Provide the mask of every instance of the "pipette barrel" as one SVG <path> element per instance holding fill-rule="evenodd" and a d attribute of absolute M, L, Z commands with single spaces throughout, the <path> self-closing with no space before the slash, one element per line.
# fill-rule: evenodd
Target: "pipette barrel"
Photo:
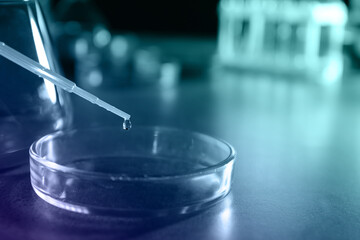
<path fill-rule="evenodd" d="M 41 77 L 51 82 L 57 86 L 67 91 L 75 94 L 94 104 L 95 104 L 125 119 L 126 120 L 130 120 L 130 115 L 126 113 L 103 101 L 94 95 L 78 87 L 77 87 L 75 83 L 56 73 L 48 69 L 47 69 L 37 62 L 31 59 L 8 46 L 4 43 L 0 41 L 0 54 L 9 60 L 20 66 Z"/>
<path fill-rule="evenodd" d="M 69 80 L 54 72 L 50 71 L 37 62 L 29 58 L 13 49 L 2 42 L 0 42 L 0 55 L 4 56 L 4 57 L 13 62 L 35 74 L 39 75 L 44 78 L 58 86 L 69 92 L 72 92 L 73 88 L 77 85 L 75 83 Z"/>
<path fill-rule="evenodd" d="M 83 98 L 111 112 L 125 119 L 126 120 L 130 119 L 130 115 L 124 112 L 105 102 L 94 95 L 78 87 L 75 87 L 72 92 Z"/>

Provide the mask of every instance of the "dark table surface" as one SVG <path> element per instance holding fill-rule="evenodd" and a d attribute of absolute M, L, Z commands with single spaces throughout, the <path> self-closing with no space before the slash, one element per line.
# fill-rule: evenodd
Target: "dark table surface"
<path fill-rule="evenodd" d="M 30 186 L 28 166 L 0 172 L 0 239 L 226 239 L 360 239 L 360 86 L 355 80 L 347 79 L 341 84 L 319 84 L 314 81 L 297 78 L 214 70 L 181 82 L 177 87 L 166 89 L 142 88 L 126 88 L 118 90 L 99 91 L 100 96 L 132 114 L 134 127 L 141 125 L 153 125 L 168 126 L 198 131 L 227 140 L 234 146 L 238 154 L 231 194 L 217 205 L 206 210 L 191 215 L 175 216 L 153 219 L 123 219 L 83 215 L 64 211 L 48 204 L 36 196 Z M 120 119 L 77 98 L 73 98 L 76 112 L 74 121 L 77 127 L 88 127 L 104 125 L 122 125 Z"/>

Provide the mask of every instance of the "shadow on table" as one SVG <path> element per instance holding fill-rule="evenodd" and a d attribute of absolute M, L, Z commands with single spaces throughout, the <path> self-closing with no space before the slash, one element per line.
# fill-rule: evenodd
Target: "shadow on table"
<path fill-rule="evenodd" d="M 207 210 L 200 211 L 190 214 L 152 218 L 122 218 L 98 216 L 86 215 L 70 212 L 54 207 L 40 199 L 33 191 L 31 187 L 30 180 L 29 165 L 28 164 L 15 169 L 0 172 L 0 212 L 0 239 L 88 239 L 123 239 L 140 237 L 149 233 L 192 218 L 201 214 Z M 221 212 L 225 201 L 222 201 L 215 206 L 211 207 L 212 210 Z"/>
<path fill-rule="evenodd" d="M 1 155 L 0 158 L 0 176 L 5 175 L 11 175 L 16 174 L 22 171 L 22 172 L 26 172 L 29 168 L 28 169 L 29 155 L 29 149 L 25 148 L 27 149 L 23 149 L 10 153 Z"/>

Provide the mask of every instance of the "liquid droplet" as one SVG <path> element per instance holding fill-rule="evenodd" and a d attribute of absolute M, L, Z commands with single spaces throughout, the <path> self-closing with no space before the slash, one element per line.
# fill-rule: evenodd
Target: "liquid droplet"
<path fill-rule="evenodd" d="M 123 124 L 123 128 L 124 130 L 128 130 L 131 129 L 132 125 L 131 121 L 129 120 L 131 119 L 127 119 L 125 120 L 124 120 Z"/>

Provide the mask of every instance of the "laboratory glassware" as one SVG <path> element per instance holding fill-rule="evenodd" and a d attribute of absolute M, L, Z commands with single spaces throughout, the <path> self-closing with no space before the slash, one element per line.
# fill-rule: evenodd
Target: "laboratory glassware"
<path fill-rule="evenodd" d="M 138 217 L 161 216 L 171 214 L 184 214 L 200 210 L 213 205 L 228 194 L 230 190 L 236 153 L 233 147 L 224 141 L 202 134 L 193 132 L 161 127 L 137 127 L 129 131 L 124 131 L 119 127 L 62 131 L 45 136 L 32 144 L 30 151 L 31 184 L 38 196 L 47 202 L 62 209 L 85 214 L 114 215 L 128 217 Z"/>
<path fill-rule="evenodd" d="M 345 28 L 348 17 L 348 11 L 343 1 L 338 0 L 330 1 L 313 0 L 303 1 L 290 0 L 286 1 L 280 0 L 222 0 L 219 4 L 219 19 L 218 56 L 222 65 L 246 69 L 268 71 L 278 73 L 321 77 L 325 80 L 332 81 L 340 79 L 343 71 L 343 57 L 342 51 L 345 33 Z"/>
<path fill-rule="evenodd" d="M 83 98 L 88 101 L 101 107 L 123 118 L 124 120 L 123 128 L 127 130 L 131 128 L 130 115 L 115 107 L 105 102 L 94 95 L 76 86 L 76 84 L 68 79 L 50 70 L 33 60 L 29 58 L 2 42 L 0 42 L 0 55 L 15 63 L 29 71 L 41 77 L 68 92 L 73 93 Z"/>
<path fill-rule="evenodd" d="M 68 95 L 52 83 L 35 75 L 6 59 L 1 57 L 0 60 L 0 168 L 6 168 L 26 162 L 28 158 L 28 149 L 32 142 L 42 136 L 54 131 L 68 128 L 71 124 L 72 120 L 72 109 L 70 99 Z M 10 0 L 6 1 L 0 1 L 0 41 L 6 42 L 9 45 L 40 64 L 45 68 L 58 72 L 60 71 L 55 55 L 52 48 L 50 39 L 40 5 L 36 0 L 25 1 L 15 0 Z"/>

